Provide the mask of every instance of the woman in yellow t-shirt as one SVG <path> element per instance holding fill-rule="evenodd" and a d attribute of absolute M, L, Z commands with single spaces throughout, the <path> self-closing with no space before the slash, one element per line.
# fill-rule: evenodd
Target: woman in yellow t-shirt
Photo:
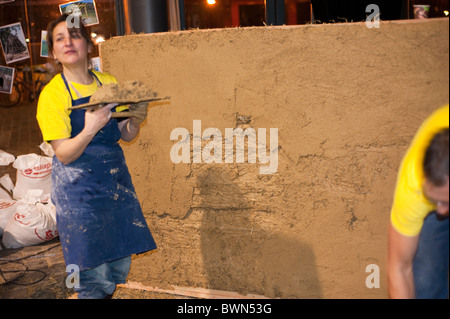
<path fill-rule="evenodd" d="M 68 21 L 73 22 L 72 16 L 63 15 L 48 26 L 48 36 L 49 52 L 62 66 L 63 72 L 55 76 L 42 92 L 39 99 L 37 117 L 44 139 L 52 145 L 55 153 L 52 170 L 52 200 L 56 207 L 58 230 L 63 250 L 66 266 L 79 271 L 79 281 L 75 287 L 79 298 L 107 298 L 113 294 L 117 284 L 124 283 L 130 269 L 131 255 L 153 250 L 156 246 L 142 213 L 121 147 L 117 142 L 121 139 L 129 142 L 136 137 L 145 118 L 147 105 L 131 105 L 138 115 L 120 122 L 110 116 L 117 104 L 110 104 L 97 110 L 76 109 L 71 111 L 67 108 L 89 102 L 90 97 L 101 85 L 117 81 L 113 76 L 88 70 L 88 55 L 93 48 L 93 44 L 87 31 L 83 24 L 68 28 Z"/>
<path fill-rule="evenodd" d="M 423 298 L 427 299 L 442 298 L 448 298 L 449 239 L 449 105 L 434 111 L 422 125 L 413 140 L 402 162 L 399 172 L 393 205 L 391 213 L 391 221 L 389 233 L 389 244 L 388 277 L 390 298 Z"/>

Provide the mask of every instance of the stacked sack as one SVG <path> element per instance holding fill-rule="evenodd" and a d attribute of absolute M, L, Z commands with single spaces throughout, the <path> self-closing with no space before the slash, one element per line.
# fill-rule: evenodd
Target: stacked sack
<path fill-rule="evenodd" d="M 0 165 L 8 165 L 13 163 L 13 167 L 17 169 L 16 181 L 16 185 L 13 184 L 10 178 L 7 174 L 0 178 L 0 235 L 4 247 L 9 248 L 19 248 L 27 246 L 39 244 L 53 239 L 58 236 L 56 224 L 56 210 L 50 199 L 52 158 L 47 156 L 40 156 L 36 154 L 31 154 L 15 157 L 0 150 Z"/>
<path fill-rule="evenodd" d="M 6 226 L 10 218 L 15 212 L 17 201 L 12 199 L 10 195 L 13 192 L 14 186 L 8 174 L 0 178 L 0 237 L 2 237 Z M 15 161 L 15 157 L 12 155 L 0 150 L 0 166 L 7 166 Z M 0 251 L 2 248 L 0 244 Z"/>

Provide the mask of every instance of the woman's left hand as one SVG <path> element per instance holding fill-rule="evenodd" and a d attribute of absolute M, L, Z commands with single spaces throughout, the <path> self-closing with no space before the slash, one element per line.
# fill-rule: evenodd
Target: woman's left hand
<path fill-rule="evenodd" d="M 140 102 L 142 103 L 130 104 L 129 109 L 132 114 L 131 118 L 130 116 L 130 121 L 135 125 L 139 126 L 142 122 L 144 122 L 147 117 L 148 111 L 147 111 L 149 103 L 147 102 Z"/>

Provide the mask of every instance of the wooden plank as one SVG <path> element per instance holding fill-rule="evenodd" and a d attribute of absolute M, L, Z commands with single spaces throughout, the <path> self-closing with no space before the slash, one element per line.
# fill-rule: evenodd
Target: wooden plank
<path fill-rule="evenodd" d="M 136 282 L 129 282 L 125 284 L 119 284 L 118 287 L 129 289 L 133 289 L 147 291 L 169 294 L 177 295 L 196 298 L 205 299 L 270 299 L 268 297 L 252 294 L 246 295 L 242 295 L 235 292 L 216 290 L 200 288 L 173 286 L 172 285 L 173 289 L 162 289 L 154 287 L 144 286 L 143 284 Z"/>

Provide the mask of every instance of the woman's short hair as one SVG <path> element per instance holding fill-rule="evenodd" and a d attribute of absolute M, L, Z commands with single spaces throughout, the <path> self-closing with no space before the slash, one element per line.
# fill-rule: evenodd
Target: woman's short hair
<path fill-rule="evenodd" d="M 64 14 L 59 17 L 53 21 L 48 24 L 47 31 L 47 40 L 49 52 L 50 55 L 52 55 L 53 49 L 53 45 L 54 37 L 53 33 L 56 26 L 63 22 L 67 22 L 72 20 L 73 16 L 66 14 Z M 81 35 L 86 41 L 88 45 L 90 45 L 94 46 L 94 44 L 91 38 L 90 33 L 80 18 L 80 23 L 76 26 L 69 28 L 69 31 L 74 30 L 79 30 L 79 31 Z"/>

